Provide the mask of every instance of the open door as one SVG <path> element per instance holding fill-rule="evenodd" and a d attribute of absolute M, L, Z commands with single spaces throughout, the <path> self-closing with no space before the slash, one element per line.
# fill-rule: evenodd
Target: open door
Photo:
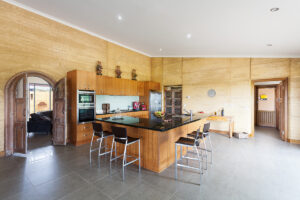
<path fill-rule="evenodd" d="M 54 95 L 53 118 L 53 144 L 56 145 L 66 145 L 66 135 L 67 131 L 66 130 L 67 126 L 66 119 L 66 79 L 64 78 L 59 81 L 58 81 L 53 89 L 54 89 Z"/>
<path fill-rule="evenodd" d="M 287 141 L 288 127 L 288 79 L 284 79 L 286 80 L 283 80 L 280 89 L 280 129 L 280 133 L 282 140 Z"/>
<path fill-rule="evenodd" d="M 27 120 L 27 109 L 26 111 L 27 103 L 27 74 L 25 74 L 21 76 L 21 77 L 17 82 L 15 86 L 15 90 L 14 97 L 15 101 L 14 108 L 14 121 L 13 130 L 14 136 L 13 134 L 14 146 L 14 153 L 21 153 L 26 154 L 27 152 L 27 124 L 26 126 Z"/>

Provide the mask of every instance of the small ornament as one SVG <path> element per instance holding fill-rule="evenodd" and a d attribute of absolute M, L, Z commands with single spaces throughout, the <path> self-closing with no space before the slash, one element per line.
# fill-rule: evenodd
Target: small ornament
<path fill-rule="evenodd" d="M 136 69 L 133 69 L 132 72 L 132 80 L 137 80 L 137 76 L 138 76 L 136 72 Z"/>
<path fill-rule="evenodd" d="M 117 78 L 121 78 L 121 75 L 122 73 L 120 69 L 120 66 L 116 66 L 116 71 L 115 69 L 116 77 Z"/>
<path fill-rule="evenodd" d="M 100 61 L 97 61 L 96 71 L 97 75 L 102 75 L 102 69 L 103 69 L 102 65 Z"/>

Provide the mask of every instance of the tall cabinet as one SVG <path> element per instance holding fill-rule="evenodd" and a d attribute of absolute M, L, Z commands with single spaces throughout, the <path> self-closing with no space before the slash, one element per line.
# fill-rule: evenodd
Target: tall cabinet
<path fill-rule="evenodd" d="M 75 145 L 79 145 L 84 144 L 90 141 L 93 133 L 92 128 L 92 123 L 77 124 L 77 90 L 92 90 L 96 91 L 96 76 L 94 72 L 90 72 L 77 70 L 74 70 L 67 73 L 67 89 L 68 93 L 67 97 L 68 101 L 67 105 L 68 113 L 68 138 L 69 142 Z"/>

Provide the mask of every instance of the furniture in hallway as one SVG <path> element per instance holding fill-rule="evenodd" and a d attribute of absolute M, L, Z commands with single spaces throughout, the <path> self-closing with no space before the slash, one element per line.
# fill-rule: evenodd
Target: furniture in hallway
<path fill-rule="evenodd" d="M 234 122 L 233 117 L 229 116 L 210 116 L 206 118 L 207 121 L 218 122 L 227 122 L 229 124 L 229 128 L 228 132 L 216 130 L 209 130 L 212 132 L 220 133 L 224 134 L 228 134 L 228 135 L 230 139 L 233 135 L 234 127 Z"/>
<path fill-rule="evenodd" d="M 27 132 L 30 133 L 51 133 L 52 131 L 52 111 L 46 111 L 42 112 L 34 113 L 30 114 L 30 118 L 28 122 L 27 123 Z"/>
<path fill-rule="evenodd" d="M 110 137 L 114 138 L 114 137 L 113 133 L 105 131 L 103 131 L 102 124 L 100 123 L 92 123 L 93 129 L 93 135 L 91 139 L 90 146 L 89 154 L 90 160 L 90 164 L 91 162 L 91 156 L 92 152 L 97 151 L 98 153 L 98 157 L 105 155 L 110 153 L 110 151 L 107 145 L 107 138 Z M 95 136 L 98 137 L 96 140 L 99 144 L 98 148 L 93 148 L 93 145 L 95 141 Z M 102 146 L 103 140 L 105 140 L 105 146 Z M 104 151 L 102 154 L 101 151 L 104 147 Z"/>
<path fill-rule="evenodd" d="M 206 121 L 204 117 L 199 116 L 195 116 L 192 118 L 186 116 L 165 118 L 168 121 L 162 120 L 164 119 L 154 117 L 150 118 L 143 118 L 123 116 L 122 119 L 116 119 L 112 117 L 106 118 L 97 118 L 96 120 L 102 123 L 103 129 L 105 131 L 112 131 L 111 126 L 122 127 L 127 129 L 127 136 L 135 138 L 140 138 L 141 142 L 141 167 L 156 172 L 161 172 L 165 169 L 172 165 L 175 161 L 175 148 L 174 144 L 180 137 L 184 137 L 188 134 L 196 130 Z M 137 145 L 133 145 L 127 149 L 128 155 L 136 157 L 138 156 L 138 149 Z M 123 152 L 122 149 L 123 147 L 119 144 L 117 144 L 118 149 L 117 152 L 119 154 Z M 183 153 L 187 152 L 183 149 Z M 107 143 L 110 145 L 110 142 Z"/>
<path fill-rule="evenodd" d="M 111 162 L 121 157 L 123 157 L 122 164 L 122 179 L 124 182 L 125 178 L 125 167 L 129 165 L 134 163 L 134 162 L 138 161 L 139 172 L 140 174 L 141 168 L 140 148 L 140 139 L 127 136 L 127 129 L 125 128 L 112 126 L 112 132 L 114 136 L 112 143 L 110 154 L 110 171 L 111 169 Z M 134 157 L 129 155 L 127 155 L 127 148 L 130 144 L 131 145 L 137 143 L 138 143 L 138 157 Z M 118 156 L 116 148 L 118 148 L 117 147 L 116 143 L 123 144 L 124 146 L 123 154 L 121 154 Z M 115 148 L 114 153 L 115 151 L 115 155 L 116 156 L 112 157 L 114 146 Z M 127 157 L 130 157 L 131 159 L 128 163 L 127 161 Z"/>

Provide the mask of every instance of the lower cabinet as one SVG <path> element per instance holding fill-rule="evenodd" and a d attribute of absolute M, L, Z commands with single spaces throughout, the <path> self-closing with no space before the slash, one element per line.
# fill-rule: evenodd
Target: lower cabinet
<path fill-rule="evenodd" d="M 77 127 L 77 131 L 76 135 L 75 144 L 76 146 L 88 143 L 90 142 L 92 137 L 93 133 L 92 123 L 87 123 L 83 124 L 78 124 Z"/>

